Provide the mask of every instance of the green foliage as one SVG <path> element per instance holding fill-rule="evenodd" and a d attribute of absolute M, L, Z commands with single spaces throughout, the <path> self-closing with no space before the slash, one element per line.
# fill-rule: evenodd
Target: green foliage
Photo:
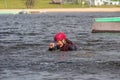
<path fill-rule="evenodd" d="M 113 1 L 120 1 L 120 0 L 110 0 Z"/>
<path fill-rule="evenodd" d="M 12 9 L 25 8 L 25 0 L 0 0 L 0 5 L 1 3 L 0 8 L 6 8 L 4 9 L 8 8 L 6 9 Z"/>
<path fill-rule="evenodd" d="M 35 0 L 35 3 L 33 9 L 37 9 L 46 8 L 78 8 L 85 7 L 89 7 L 87 3 L 85 3 L 85 5 L 80 4 L 82 3 L 76 4 L 50 4 L 51 0 Z M 26 5 L 26 0 L 0 0 L 0 9 L 26 9 L 27 8 Z M 120 7 L 120 6 L 98 6 L 101 7 Z"/>

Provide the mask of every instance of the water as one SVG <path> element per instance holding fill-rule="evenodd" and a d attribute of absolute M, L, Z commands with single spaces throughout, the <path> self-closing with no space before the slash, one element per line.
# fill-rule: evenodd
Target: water
<path fill-rule="evenodd" d="M 85 13 L 81 12 L 83 13 L 44 13 L 40 14 L 20 15 L 0 15 L 0 80 L 120 80 L 120 33 L 91 33 L 91 27 L 94 21 L 94 18 L 105 17 L 119 17 L 120 13 L 118 12 L 108 13 L 110 12 L 98 13 Z M 51 52 L 47 51 L 49 43 L 53 41 L 53 37 L 55 33 L 60 32 L 58 31 L 62 31 L 67 34 L 68 39 L 69 39 L 75 42 L 78 46 L 78 51 L 67 52 L 57 51 Z"/>

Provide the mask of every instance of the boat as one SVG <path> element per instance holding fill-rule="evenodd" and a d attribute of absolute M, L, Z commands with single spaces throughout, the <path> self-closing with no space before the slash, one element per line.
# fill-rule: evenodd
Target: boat
<path fill-rule="evenodd" d="M 108 18 L 95 18 L 95 21 L 92 26 L 92 33 L 105 32 L 120 32 L 120 17 L 112 17 Z"/>

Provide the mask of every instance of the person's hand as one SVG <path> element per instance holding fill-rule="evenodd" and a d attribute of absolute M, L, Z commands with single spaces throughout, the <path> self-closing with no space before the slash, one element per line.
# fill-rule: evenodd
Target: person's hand
<path fill-rule="evenodd" d="M 53 48 L 55 45 L 55 43 L 50 43 L 49 46 L 49 48 Z"/>

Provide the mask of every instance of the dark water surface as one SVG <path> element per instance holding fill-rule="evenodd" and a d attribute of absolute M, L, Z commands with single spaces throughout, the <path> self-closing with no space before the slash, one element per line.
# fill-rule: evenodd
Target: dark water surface
<path fill-rule="evenodd" d="M 118 12 L 111 13 L 107 12 L 103 12 L 105 13 L 45 13 L 41 14 L 19 15 L 0 15 L 0 80 L 120 80 L 120 33 L 91 33 L 91 27 L 94 21 L 94 18 L 105 17 L 120 17 L 120 13 Z M 68 38 L 73 41 L 77 43 L 78 47 L 78 51 L 67 52 L 63 52 L 59 51 L 51 52 L 47 51 L 49 42 L 53 42 L 53 38 L 54 34 L 59 31 L 62 31 L 66 33 Z"/>

